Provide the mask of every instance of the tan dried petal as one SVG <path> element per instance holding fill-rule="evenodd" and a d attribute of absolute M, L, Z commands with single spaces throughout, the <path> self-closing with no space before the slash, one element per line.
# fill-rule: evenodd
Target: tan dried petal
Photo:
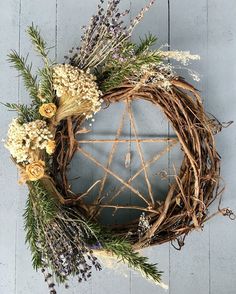
<path fill-rule="evenodd" d="M 53 140 L 49 140 L 46 146 L 46 152 L 50 155 L 54 153 L 56 146 L 56 142 Z"/>

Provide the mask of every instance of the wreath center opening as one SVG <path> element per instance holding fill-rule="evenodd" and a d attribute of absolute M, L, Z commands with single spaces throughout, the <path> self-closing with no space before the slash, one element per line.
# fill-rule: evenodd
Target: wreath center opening
<path fill-rule="evenodd" d="M 70 181 L 71 189 L 74 193 L 81 196 L 81 200 L 90 210 L 90 217 L 94 218 L 104 224 L 117 225 L 131 222 L 138 219 L 147 219 L 154 209 L 163 204 L 170 185 L 174 180 L 183 158 L 179 142 L 174 132 L 160 109 L 148 101 L 138 99 L 133 101 L 125 101 L 111 104 L 108 108 L 104 107 L 96 116 L 94 121 L 87 121 L 81 125 L 80 131 L 77 135 L 78 149 L 74 156 L 68 169 L 68 177 Z"/>

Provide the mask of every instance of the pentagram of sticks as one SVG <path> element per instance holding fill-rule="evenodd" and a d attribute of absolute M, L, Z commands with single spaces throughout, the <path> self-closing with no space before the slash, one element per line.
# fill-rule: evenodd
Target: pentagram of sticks
<path fill-rule="evenodd" d="M 153 164 L 173 148 L 178 142 L 177 138 L 163 137 L 147 139 L 143 139 L 139 138 L 133 113 L 130 100 L 125 100 L 125 108 L 121 117 L 120 123 L 115 136 L 114 140 L 101 139 L 101 140 L 96 139 L 86 140 L 78 140 L 78 151 L 104 171 L 104 177 L 100 180 L 96 181 L 86 192 L 79 196 L 80 200 L 87 195 L 98 184 L 100 184 L 98 195 L 96 199 L 89 205 L 93 207 L 93 216 L 97 215 L 105 208 L 112 208 L 116 210 L 119 209 L 132 209 L 154 213 L 158 213 L 155 209 L 156 204 L 154 198 L 151 184 L 149 179 L 148 170 L 149 166 Z M 119 175 L 110 169 L 111 164 L 117 149 L 118 143 L 128 143 L 130 142 L 136 142 L 137 148 L 141 163 L 140 169 L 132 176 L 127 180 L 122 179 Z M 95 158 L 80 146 L 85 143 L 99 144 L 102 143 L 113 143 L 110 153 L 107 160 L 106 164 L 102 164 Z M 125 189 L 129 189 L 133 194 L 141 199 L 145 204 L 144 206 L 130 205 L 116 205 L 112 203 L 120 194 Z M 103 198 L 103 192 L 108 175 L 112 176 L 122 184 L 119 190 L 104 204 L 101 203 Z M 145 162 L 141 143 L 156 143 L 164 142 L 168 143 L 167 146 L 158 153 L 153 156 L 153 158 Z M 132 184 L 136 177 L 140 175 L 143 171 L 146 184 L 148 193 L 148 197 L 146 197 L 137 190 Z M 130 121 L 131 131 L 134 135 L 134 139 L 120 139 L 121 134 L 127 113 Z"/>

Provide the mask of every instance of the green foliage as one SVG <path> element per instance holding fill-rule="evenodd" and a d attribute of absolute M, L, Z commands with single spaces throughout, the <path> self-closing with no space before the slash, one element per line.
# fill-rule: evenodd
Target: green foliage
<path fill-rule="evenodd" d="M 32 260 L 34 268 L 37 269 L 44 266 L 45 261 L 43 257 L 48 256 L 48 251 L 50 251 L 47 234 L 47 225 L 56 220 L 62 224 L 60 233 L 73 242 L 71 227 L 72 223 L 74 229 L 77 228 L 80 235 L 80 241 L 87 246 L 96 242 L 99 242 L 103 248 L 114 255 L 119 259 L 135 270 L 139 271 L 144 277 L 157 283 L 159 283 L 161 279 L 161 272 L 156 269 L 156 264 L 148 263 L 148 259 L 133 250 L 131 245 L 127 240 L 116 237 L 109 231 L 103 228 L 99 225 L 86 220 L 80 215 L 78 211 L 68 207 L 58 206 L 57 202 L 52 198 L 41 184 L 39 181 L 29 183 L 29 197 L 27 201 L 24 215 L 26 236 L 26 241 L 29 245 L 32 253 Z M 52 260 L 48 260 L 47 263 L 54 273 L 55 266 Z M 65 279 L 55 272 L 56 278 L 63 278 L 59 281 L 63 283 Z"/>
<path fill-rule="evenodd" d="M 40 55 L 44 62 L 44 67 L 38 70 L 40 81 L 40 85 L 38 85 L 37 80 L 37 75 L 34 75 L 31 73 L 32 69 L 32 64 L 27 65 L 27 58 L 20 56 L 17 52 L 13 50 L 8 56 L 8 60 L 19 72 L 23 79 L 24 84 L 29 94 L 32 99 L 32 102 L 30 106 L 20 104 L 10 103 L 3 104 L 10 110 L 17 111 L 19 116 L 19 120 L 21 123 L 28 122 L 41 118 L 38 109 L 42 103 L 42 101 L 39 96 L 39 95 L 44 98 L 46 102 L 51 102 L 55 98 L 55 94 L 53 89 L 52 74 L 52 65 L 51 61 L 47 58 L 48 52 L 46 46 L 46 42 L 42 38 L 37 28 L 32 24 L 27 31 L 36 50 Z"/>
<path fill-rule="evenodd" d="M 41 267 L 42 267 L 42 257 L 41 250 L 39 246 L 40 233 L 38 230 L 39 226 L 38 228 L 37 214 L 35 210 L 34 203 L 31 197 L 29 196 L 27 200 L 26 205 L 25 211 L 23 216 L 24 216 L 25 227 L 26 235 L 25 240 L 27 244 L 28 242 L 31 251 L 32 257 L 32 262 L 33 266 L 36 270 Z"/>
<path fill-rule="evenodd" d="M 143 53 L 149 50 L 150 48 L 151 47 L 156 44 L 157 40 L 157 37 L 150 34 L 146 35 L 145 34 L 145 39 L 140 38 L 140 44 L 136 46 L 135 54 L 138 55 Z"/>
<path fill-rule="evenodd" d="M 8 60 L 11 64 L 12 62 L 13 67 L 17 69 L 22 77 L 24 82 L 24 84 L 29 93 L 30 97 L 36 100 L 38 100 L 38 93 L 37 76 L 33 76 L 31 73 L 32 65 L 33 64 L 27 65 L 27 58 L 25 58 L 21 56 L 15 51 L 13 50 L 8 56 Z"/>
<path fill-rule="evenodd" d="M 36 50 L 42 57 L 45 61 L 47 60 L 47 56 L 48 54 L 46 46 L 46 43 L 41 36 L 39 31 L 37 27 L 36 27 L 32 24 L 33 25 L 29 26 L 27 32 L 31 39 L 32 43 L 34 46 Z"/>
<path fill-rule="evenodd" d="M 43 247 L 46 246 L 44 230 L 44 226 L 49 222 L 56 216 L 57 208 L 55 201 L 48 193 L 41 184 L 40 181 L 30 182 L 29 190 L 30 188 L 28 199 L 26 203 L 25 211 L 23 216 L 24 218 L 24 226 L 26 234 L 26 243 L 28 243 L 32 254 L 32 263 L 34 268 L 37 269 L 43 266 L 42 255 L 43 251 Z"/>
<path fill-rule="evenodd" d="M 40 216 L 43 223 L 47 223 L 52 220 L 56 216 L 57 208 L 57 203 L 56 201 L 49 193 L 44 187 L 40 181 L 40 180 L 29 183 L 31 184 L 30 185 L 30 192 L 29 196 L 33 199 L 34 199 L 35 206 L 37 210 L 37 212 Z"/>
<path fill-rule="evenodd" d="M 0 103 L 2 104 L 8 108 L 8 110 L 12 111 L 16 111 L 18 114 L 18 119 L 21 124 L 36 120 L 36 119 L 40 119 L 40 115 L 38 111 L 36 111 L 34 107 L 25 105 L 24 104 L 8 103 Z"/>
<path fill-rule="evenodd" d="M 53 87 L 53 78 L 52 73 L 53 75 L 52 69 L 51 67 L 45 66 L 43 69 L 39 70 L 40 80 L 40 93 L 43 98 L 48 102 L 50 102 L 54 100 L 55 94 Z"/>
<path fill-rule="evenodd" d="M 36 52 L 38 52 L 42 58 L 44 62 L 44 68 L 43 68 L 39 70 L 40 82 L 40 95 L 48 102 L 52 101 L 55 95 L 54 93 L 53 86 L 52 66 L 53 64 L 48 57 L 48 51 L 46 42 L 43 39 L 40 34 L 40 32 L 37 27 L 36 27 L 32 24 L 28 29 L 27 31 L 35 48 Z"/>
<path fill-rule="evenodd" d="M 118 86 L 127 78 L 139 73 L 143 65 L 155 64 L 160 62 L 160 57 L 157 51 L 151 51 L 149 50 L 152 45 L 154 45 L 157 39 L 153 35 L 148 35 L 142 41 L 142 38 L 139 45 L 127 42 L 116 52 L 110 55 L 108 59 L 102 68 L 101 72 L 98 75 L 98 80 L 102 91 L 107 91 Z"/>
<path fill-rule="evenodd" d="M 156 283 L 160 283 L 161 281 L 161 276 L 162 272 L 157 270 L 156 265 L 157 264 L 154 264 L 148 263 L 148 258 L 144 256 L 142 256 L 137 252 L 134 251 L 130 243 L 124 239 L 119 239 L 115 237 L 110 236 L 106 241 L 102 243 L 105 249 L 113 253 L 119 259 L 125 263 L 127 263 L 129 267 L 130 267 L 135 270 L 140 272 L 146 279 L 151 280 Z"/>

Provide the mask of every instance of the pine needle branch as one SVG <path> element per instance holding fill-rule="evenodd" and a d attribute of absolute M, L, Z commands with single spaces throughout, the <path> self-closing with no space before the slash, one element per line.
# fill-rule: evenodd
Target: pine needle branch
<path fill-rule="evenodd" d="M 148 52 L 144 54 L 140 54 L 134 57 L 132 61 L 128 60 L 127 62 L 123 63 L 113 63 L 113 67 L 108 68 L 107 71 L 103 72 L 103 76 L 108 76 L 102 81 L 100 86 L 102 91 L 107 91 L 118 86 L 127 78 L 128 78 L 137 73 L 141 70 L 142 66 L 145 65 L 154 64 L 160 62 L 160 57 L 157 52 L 153 51 L 155 52 Z"/>
<path fill-rule="evenodd" d="M 129 267 L 140 272 L 146 279 L 151 280 L 156 284 L 160 284 L 161 282 L 161 276 L 162 272 L 157 270 L 156 265 L 157 264 L 148 263 L 148 258 L 144 256 L 139 255 L 139 253 L 134 251 L 130 243 L 124 239 L 120 239 L 113 237 L 114 238 L 109 238 L 102 243 L 103 247 L 110 252 L 115 255 L 119 259 L 125 263 L 127 263 Z"/>
<path fill-rule="evenodd" d="M 37 119 L 40 119 L 40 115 L 39 112 L 34 109 L 34 107 L 25 105 L 24 104 L 8 103 L 0 103 L 3 105 L 8 108 L 8 110 L 12 111 L 16 111 L 18 114 L 18 121 L 23 124 Z"/>
<path fill-rule="evenodd" d="M 42 256 L 44 251 L 45 237 L 43 230 L 44 225 L 51 221 L 56 215 L 56 205 L 54 200 L 48 193 L 41 184 L 39 181 L 29 183 L 29 194 L 24 214 L 23 213 L 24 221 L 24 226 L 26 233 L 26 238 L 25 240 L 29 245 L 32 255 L 32 264 L 35 269 L 42 268 L 43 264 Z"/>
<path fill-rule="evenodd" d="M 155 45 L 155 44 L 157 41 L 157 37 L 152 35 L 153 34 L 147 34 L 149 35 L 145 35 L 145 39 L 140 38 L 140 43 L 141 44 L 137 45 L 136 51 L 135 49 L 135 54 L 138 55 L 145 52 L 149 50 L 151 46 Z"/>
<path fill-rule="evenodd" d="M 44 62 L 44 68 L 39 70 L 40 80 L 40 95 L 48 102 L 52 101 L 55 96 L 55 94 L 53 88 L 53 79 L 52 62 L 49 60 L 48 55 L 48 51 L 46 42 L 43 39 L 40 34 L 40 32 L 37 27 L 36 27 L 32 24 L 28 29 L 27 31 L 36 50 L 40 55 L 42 58 Z"/>
<path fill-rule="evenodd" d="M 43 98 L 49 102 L 50 102 L 54 99 L 55 95 L 55 92 L 53 86 L 53 71 L 51 67 L 47 66 L 43 67 L 45 68 L 39 70 L 39 75 L 41 79 L 40 84 L 40 93 L 42 97 Z"/>
<path fill-rule="evenodd" d="M 37 218 L 36 219 L 34 204 L 32 198 L 29 196 L 27 200 L 26 205 L 25 211 L 23 215 L 24 219 L 24 225 L 26 233 L 25 242 L 28 243 L 31 251 L 32 257 L 32 262 L 33 266 L 36 270 L 41 267 L 42 267 L 42 254 L 41 250 L 38 246 L 39 240 L 39 236 Z"/>
<path fill-rule="evenodd" d="M 33 64 L 27 65 L 27 58 L 25 58 L 21 56 L 15 51 L 13 50 L 8 56 L 8 60 L 11 64 L 12 62 L 13 67 L 18 70 L 23 79 L 24 83 L 24 84 L 30 95 L 33 99 L 37 100 L 38 98 L 38 93 L 37 76 L 33 76 L 31 73 L 32 65 Z"/>
<path fill-rule="evenodd" d="M 39 31 L 37 27 L 35 27 L 32 23 L 32 25 L 28 27 L 27 33 L 28 33 L 31 39 L 32 43 L 34 46 L 37 52 L 41 55 L 45 62 L 48 62 L 47 56 L 48 54 L 46 46 L 46 43 L 41 36 Z"/>

